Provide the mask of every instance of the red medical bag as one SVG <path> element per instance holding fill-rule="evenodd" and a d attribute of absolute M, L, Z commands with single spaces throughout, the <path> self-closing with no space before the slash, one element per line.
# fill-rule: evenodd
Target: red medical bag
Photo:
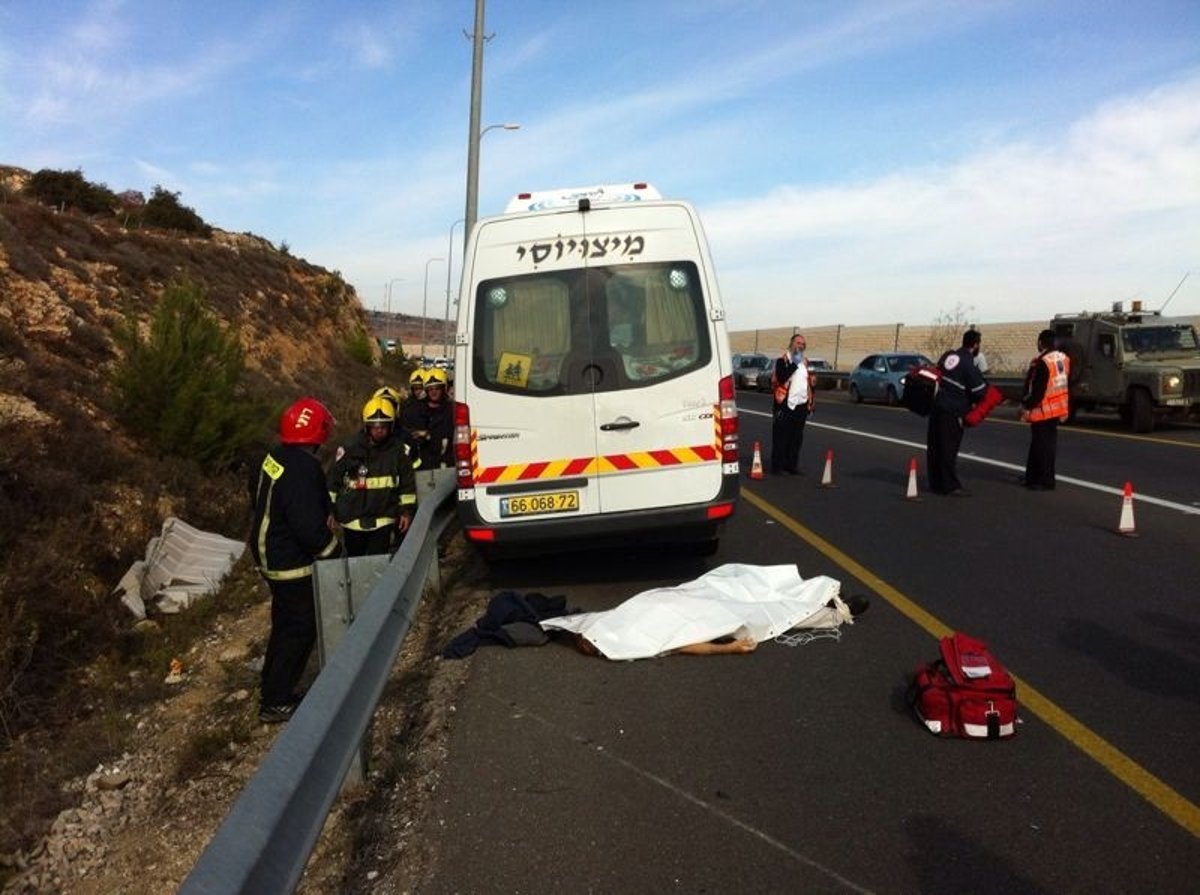
<path fill-rule="evenodd" d="M 978 739 L 998 739 L 1012 736 L 1016 733 L 1017 709 L 1015 682 L 1000 662 L 993 656 L 985 643 L 962 632 L 957 632 L 940 640 L 940 658 L 918 668 L 910 692 L 910 699 L 915 713 L 928 730 L 939 736 Z"/>

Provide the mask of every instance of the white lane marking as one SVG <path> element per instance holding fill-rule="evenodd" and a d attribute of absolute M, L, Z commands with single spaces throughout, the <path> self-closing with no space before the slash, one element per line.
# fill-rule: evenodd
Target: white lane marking
<path fill-rule="evenodd" d="M 513 718 L 530 718 L 548 729 L 580 745 L 590 748 L 601 757 L 613 761 L 632 773 L 665 789 L 673 794 L 747 833 L 801 863 L 823 874 L 852 891 L 862 893 L 872 893 L 870 889 L 865 888 L 768 834 L 727 813 L 711 803 L 688 792 L 668 780 L 638 766 L 606 749 L 604 745 L 574 733 L 533 711 L 516 704 L 517 708 Z M 494 693 L 488 693 L 491 699 L 510 709 L 514 706 L 513 702 Z"/>
<path fill-rule="evenodd" d="M 850 435 L 918 449 L 922 451 L 926 449 L 926 444 L 810 421 L 805 425 Z M 1200 515 L 1200 507 L 1140 493 L 1135 490 L 1134 500 L 1174 510 L 1189 515 Z M 1123 496 L 1123 488 L 1118 488 L 1068 476 L 1056 475 L 1056 481 L 1108 494 Z M 961 452 L 959 458 L 1020 473 L 1024 472 L 1024 466 L 977 455 L 969 452 Z M 746 409 L 739 407 L 737 413 L 771 417 L 770 413 Z"/>

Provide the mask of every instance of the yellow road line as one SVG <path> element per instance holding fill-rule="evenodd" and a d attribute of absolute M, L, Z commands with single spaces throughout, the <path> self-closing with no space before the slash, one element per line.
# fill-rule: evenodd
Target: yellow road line
<path fill-rule="evenodd" d="M 1200 838 L 1200 808 L 1060 707 L 1023 679 L 1013 675 L 1018 687 L 1022 705 L 1119 780 L 1194 836 Z M 746 501 L 773 519 L 873 590 L 909 619 L 938 639 L 951 633 L 953 629 L 829 542 L 743 485 L 741 495 Z"/>

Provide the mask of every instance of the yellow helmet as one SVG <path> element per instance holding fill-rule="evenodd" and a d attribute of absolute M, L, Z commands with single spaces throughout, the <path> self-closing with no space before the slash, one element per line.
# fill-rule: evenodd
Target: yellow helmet
<path fill-rule="evenodd" d="M 445 372 L 439 368 L 432 368 L 427 371 L 424 383 L 426 388 L 437 385 L 437 386 L 446 387 L 448 382 Z"/>
<path fill-rule="evenodd" d="M 368 425 L 381 423 L 390 424 L 394 423 L 396 415 L 396 406 L 392 401 L 384 397 L 378 396 L 371 398 L 364 406 L 362 412 L 363 423 Z"/>
<path fill-rule="evenodd" d="M 383 386 L 373 393 L 372 398 L 381 398 L 391 402 L 394 408 L 398 408 L 402 402 L 402 399 L 400 391 L 389 386 Z"/>
<path fill-rule="evenodd" d="M 414 370 L 410 376 L 410 387 L 421 387 L 425 382 L 427 371 L 424 369 L 419 367 Z"/>

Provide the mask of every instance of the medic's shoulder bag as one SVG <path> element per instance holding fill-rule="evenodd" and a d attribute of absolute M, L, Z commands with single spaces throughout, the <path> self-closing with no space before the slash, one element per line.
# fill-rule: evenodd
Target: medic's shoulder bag
<path fill-rule="evenodd" d="M 961 632 L 957 632 L 940 640 L 940 658 L 918 667 L 909 695 L 915 714 L 929 731 L 939 736 L 978 739 L 997 739 L 1010 737 L 1016 733 L 1017 707 L 1015 683 L 1006 669 L 992 654 L 984 642 Z"/>
<path fill-rule="evenodd" d="M 932 365 L 922 365 L 912 369 L 902 380 L 901 403 L 911 411 L 926 417 L 931 411 L 939 386 L 942 373 L 939 367 Z"/>

